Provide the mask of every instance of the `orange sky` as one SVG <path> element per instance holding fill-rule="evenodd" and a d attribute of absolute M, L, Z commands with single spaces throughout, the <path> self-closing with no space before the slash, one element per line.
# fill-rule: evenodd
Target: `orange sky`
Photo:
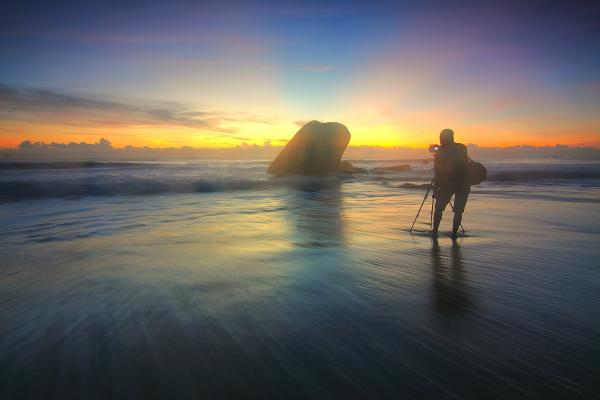
<path fill-rule="evenodd" d="M 583 12 L 573 15 L 546 7 L 542 10 L 521 3 L 488 5 L 458 4 L 433 8 L 415 5 L 332 2 L 328 7 L 304 4 L 239 5 L 235 12 L 220 3 L 195 4 L 175 1 L 168 5 L 128 10 L 100 4 L 92 14 L 77 3 L 14 14 L 0 26 L 0 147 L 14 147 L 24 140 L 51 142 L 95 142 L 103 136 L 119 148 L 127 145 L 161 147 L 225 147 L 243 144 L 285 144 L 306 120 L 335 121 L 345 124 L 352 133 L 351 145 L 371 145 L 424 147 L 436 141 L 440 129 L 455 129 L 457 141 L 487 146 L 566 144 L 600 146 L 600 58 L 593 32 L 597 32 L 597 20 Z"/>
<path fill-rule="evenodd" d="M 226 125 L 232 132 L 217 132 L 196 128 L 176 126 L 128 125 L 123 126 L 115 125 L 109 126 L 50 124 L 22 121 L 1 121 L 0 126 L 0 148 L 12 148 L 18 146 L 23 140 L 64 143 L 75 142 L 95 143 L 101 138 L 106 138 L 116 147 L 123 147 L 128 145 L 158 147 L 178 147 L 182 146 L 203 147 L 229 147 L 244 143 L 261 145 L 268 141 L 273 145 L 282 145 L 299 129 L 298 121 L 283 120 L 269 123 L 241 122 Z M 578 129 L 569 129 L 569 126 L 533 126 L 517 122 L 500 126 L 491 126 L 487 124 L 469 124 L 462 121 L 444 125 L 442 121 L 423 124 L 406 124 L 404 129 L 401 122 L 395 125 L 393 122 L 369 123 L 360 119 L 354 124 L 349 117 L 349 121 L 338 119 L 348 126 L 352 134 L 351 145 L 368 145 L 393 146 L 424 147 L 437 141 L 437 135 L 442 128 L 449 127 L 455 129 L 457 141 L 477 144 L 481 146 L 544 145 L 563 144 L 577 146 L 600 146 L 600 139 L 593 125 L 578 124 Z"/>

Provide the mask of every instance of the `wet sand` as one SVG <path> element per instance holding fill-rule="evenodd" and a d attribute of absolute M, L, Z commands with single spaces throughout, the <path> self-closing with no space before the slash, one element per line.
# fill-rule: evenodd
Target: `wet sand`
<path fill-rule="evenodd" d="M 434 398 L 505 399 L 594 398 L 600 392 L 600 272 L 597 266 L 600 205 L 598 188 L 531 191 L 526 197 L 503 191 L 472 195 L 463 221 L 468 235 L 454 243 L 443 235 L 435 244 L 426 234 L 407 232 L 424 192 L 386 187 L 371 191 L 357 184 L 333 184 L 304 189 L 228 193 L 36 200 L 2 204 L 0 316 L 0 398 Z M 417 230 L 426 231 L 429 214 L 426 207 Z M 443 221 L 443 230 L 449 230 L 450 214 Z"/>

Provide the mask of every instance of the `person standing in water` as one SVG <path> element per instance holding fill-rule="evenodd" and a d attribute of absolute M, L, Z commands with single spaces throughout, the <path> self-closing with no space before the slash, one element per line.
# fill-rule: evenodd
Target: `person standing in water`
<path fill-rule="evenodd" d="M 454 132 L 450 129 L 443 129 L 440 134 L 440 145 L 435 155 L 434 166 L 434 173 L 433 196 L 436 200 L 432 233 L 433 238 L 437 238 L 438 231 L 443 212 L 453 195 L 455 198 L 453 209 L 454 215 L 452 233 L 452 238 L 456 238 L 458 230 L 461 224 L 463 214 L 467 201 L 470 190 L 470 186 L 467 175 L 469 159 L 466 146 L 460 143 L 454 142 Z"/>

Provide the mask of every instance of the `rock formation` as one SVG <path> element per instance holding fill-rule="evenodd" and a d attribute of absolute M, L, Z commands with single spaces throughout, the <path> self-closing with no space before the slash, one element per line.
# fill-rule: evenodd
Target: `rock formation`
<path fill-rule="evenodd" d="M 350 140 L 350 133 L 344 125 L 335 122 L 321 123 L 317 121 L 311 121 L 302 127 L 287 144 L 280 153 L 272 162 L 266 172 L 276 175 L 296 174 L 307 175 L 325 175 L 337 173 L 340 169 L 341 158 Z"/>
<path fill-rule="evenodd" d="M 397 165 L 386 167 L 378 167 L 373 169 L 371 173 L 380 174 L 394 173 L 399 172 L 410 171 L 411 169 L 410 165 L 404 164 L 399 164 L 401 165 Z"/>
<path fill-rule="evenodd" d="M 339 173 L 344 174 L 364 174 L 368 173 L 366 169 L 354 166 L 349 161 L 345 160 L 342 160 L 340 168 Z"/>

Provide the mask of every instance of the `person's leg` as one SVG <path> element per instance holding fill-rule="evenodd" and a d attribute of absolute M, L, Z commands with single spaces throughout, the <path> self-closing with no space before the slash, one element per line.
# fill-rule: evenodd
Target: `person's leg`
<path fill-rule="evenodd" d="M 452 233 L 451 237 L 456 239 L 458 230 L 461 224 L 462 218 L 462 212 L 457 211 L 456 209 L 454 213 L 453 224 Z"/>
<path fill-rule="evenodd" d="M 463 213 L 465 209 L 468 197 L 470 191 L 470 187 L 466 186 L 460 190 L 457 190 L 455 194 L 455 199 L 453 212 L 454 212 L 453 224 L 452 233 L 452 238 L 456 238 L 459 227 L 461 226 Z"/>
<path fill-rule="evenodd" d="M 444 211 L 438 208 L 440 207 L 435 207 L 434 218 L 433 222 L 432 235 L 433 237 L 437 237 L 439 226 L 441 222 L 443 212 Z"/>
<path fill-rule="evenodd" d="M 442 189 L 438 193 L 435 203 L 435 208 L 433 221 L 432 234 L 433 237 L 437 237 L 439 226 L 441 222 L 444 210 L 449 201 L 451 196 L 452 196 L 452 192 Z"/>

